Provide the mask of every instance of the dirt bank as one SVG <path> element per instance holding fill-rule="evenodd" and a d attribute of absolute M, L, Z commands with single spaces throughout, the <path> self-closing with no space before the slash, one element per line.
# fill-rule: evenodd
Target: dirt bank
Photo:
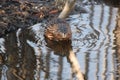
<path fill-rule="evenodd" d="M 55 9 L 55 6 L 49 7 L 50 6 L 55 4 L 51 2 L 54 2 L 52 1 L 47 1 L 47 0 L 39 2 L 29 2 L 32 0 L 28 1 L 24 0 L 26 1 L 19 0 L 21 1 L 17 0 L 10 0 L 6 1 L 4 0 L 0 2 L 0 37 L 1 37 L 11 32 L 15 31 L 19 28 L 20 28 L 24 29 L 33 25 L 44 20 L 45 19 L 51 16 L 53 16 L 51 15 L 58 12 L 58 9 Z"/>

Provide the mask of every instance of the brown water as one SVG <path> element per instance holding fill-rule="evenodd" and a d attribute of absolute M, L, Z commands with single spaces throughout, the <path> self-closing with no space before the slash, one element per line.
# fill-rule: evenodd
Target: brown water
<path fill-rule="evenodd" d="M 81 69 L 81 70 L 86 76 L 87 80 L 116 80 L 117 75 L 116 74 L 116 69 L 117 71 L 116 64 L 116 60 L 114 46 L 115 48 L 114 41 L 114 36 L 113 32 L 116 26 L 116 21 L 117 11 L 118 9 L 113 7 L 109 7 L 105 5 L 88 5 L 84 8 L 87 8 L 88 13 L 85 13 L 70 15 L 67 21 L 70 23 L 72 31 L 72 45 L 71 43 L 74 52 L 75 52 L 79 62 Z M 20 29 L 16 32 L 8 35 L 4 38 L 0 38 L 0 51 L 2 55 L 5 60 L 3 62 L 1 58 L 0 72 L 1 80 L 72 80 L 70 79 L 76 80 L 76 77 L 71 75 L 71 70 L 70 65 L 65 57 L 61 57 L 57 55 L 55 55 L 53 50 L 47 47 L 46 44 L 43 34 L 44 34 L 44 23 L 39 23 L 22 32 Z"/>

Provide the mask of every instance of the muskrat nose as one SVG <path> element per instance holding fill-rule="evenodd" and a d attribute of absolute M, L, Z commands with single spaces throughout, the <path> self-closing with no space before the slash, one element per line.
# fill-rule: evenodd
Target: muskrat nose
<path fill-rule="evenodd" d="M 64 33 L 62 33 L 62 38 L 66 38 L 66 34 Z"/>

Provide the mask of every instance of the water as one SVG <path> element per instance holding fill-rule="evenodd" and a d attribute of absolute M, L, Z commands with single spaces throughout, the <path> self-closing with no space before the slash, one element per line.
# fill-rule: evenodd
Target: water
<path fill-rule="evenodd" d="M 88 13 L 84 13 L 71 15 L 67 19 L 68 23 L 71 25 L 72 33 L 72 43 L 71 43 L 73 50 L 76 54 L 77 58 L 79 62 L 82 73 L 84 73 L 87 79 L 88 80 L 116 80 L 116 66 L 115 55 L 115 51 L 113 48 L 115 47 L 114 42 L 114 36 L 113 32 L 116 26 L 116 18 L 118 9 L 113 7 L 109 7 L 105 5 L 91 5 L 86 6 Z M 22 32 L 20 29 L 15 33 L 10 34 L 6 37 L 4 38 L 0 38 L 0 51 L 5 60 L 1 62 L 0 69 L 0 75 L 2 80 L 18 80 L 16 79 L 23 80 L 69 80 L 71 79 L 76 80 L 76 76 L 72 76 L 70 65 L 67 60 L 66 57 L 62 57 L 57 55 L 55 55 L 53 50 L 46 46 L 47 44 L 45 41 L 43 34 L 44 34 L 44 28 L 45 24 L 43 23 L 39 23 Z"/>

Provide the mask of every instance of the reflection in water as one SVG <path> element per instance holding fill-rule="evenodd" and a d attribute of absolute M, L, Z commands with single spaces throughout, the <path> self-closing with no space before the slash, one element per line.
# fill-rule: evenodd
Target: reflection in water
<path fill-rule="evenodd" d="M 63 68 L 63 57 L 60 56 L 59 59 L 59 63 L 60 65 L 58 69 L 58 74 L 57 72 L 58 76 L 57 80 L 62 80 L 62 76 Z"/>
<path fill-rule="evenodd" d="M 15 38 L 16 34 L 12 33 L 14 34 L 11 34 L 7 37 L 5 38 L 5 42 L 6 54 L 5 52 L 6 57 L 7 57 L 5 62 L 7 67 L 8 68 L 6 72 L 6 76 L 8 80 L 25 80 L 23 79 L 28 80 L 32 80 L 34 79 L 34 75 L 35 71 L 34 73 L 35 65 L 35 56 L 32 48 L 27 44 L 26 45 L 25 36 L 21 35 L 20 42 L 21 42 L 21 46 L 18 47 L 17 44 L 17 38 Z"/>
<path fill-rule="evenodd" d="M 54 42 L 47 40 L 45 41 L 43 34 L 44 34 L 44 24 L 42 23 L 37 24 L 28 29 L 29 30 L 21 31 L 16 37 L 16 33 L 9 34 L 9 35 L 2 39 L 0 39 L 0 50 L 2 58 L 0 59 L 4 59 L 1 65 L 0 66 L 1 79 L 3 80 L 6 78 L 9 80 L 39 80 L 43 80 L 47 79 L 52 80 L 50 79 L 57 80 L 68 80 L 72 79 L 74 80 L 77 78 L 73 76 L 72 75 L 70 65 L 65 57 L 63 57 L 53 54 L 60 54 L 64 56 L 64 54 L 68 53 L 68 50 L 72 47 L 74 52 L 75 52 L 81 67 L 82 72 L 86 75 L 87 80 L 116 80 L 115 73 L 115 65 L 114 56 L 115 50 L 113 49 L 114 45 L 114 36 L 113 31 L 115 28 L 116 22 L 117 8 L 110 7 L 103 5 L 96 5 L 90 6 L 91 5 L 85 7 L 88 8 L 89 13 L 79 14 L 72 15 L 67 19 L 71 26 L 72 32 L 72 40 L 67 42 L 60 43 Z M 68 49 L 64 49 L 64 47 L 66 48 Z M 19 32 L 18 30 L 17 33 Z"/>
<path fill-rule="evenodd" d="M 120 1 L 118 0 L 93 0 L 96 1 L 99 3 L 104 3 L 108 5 L 111 5 L 116 7 L 120 6 Z"/>
<path fill-rule="evenodd" d="M 18 70 L 16 66 L 18 63 L 19 57 L 17 52 L 18 50 L 16 42 L 17 42 L 16 38 L 14 38 L 15 34 L 11 34 L 10 36 L 5 39 L 5 47 L 7 50 L 6 49 L 7 61 L 7 65 L 8 69 L 6 73 L 8 79 L 11 80 L 16 80 L 21 78 L 18 74 Z M 7 45 L 8 44 L 10 45 Z M 12 48 L 11 49 L 11 47 L 12 47 Z"/>
<path fill-rule="evenodd" d="M 81 72 L 78 60 L 77 59 L 74 52 L 73 52 L 71 44 L 71 40 L 57 41 L 53 41 L 46 38 L 47 46 L 48 47 L 50 48 L 55 52 L 53 53 L 60 56 L 58 60 L 61 61 L 59 63 L 60 67 L 58 69 L 58 76 L 60 76 L 56 79 L 61 80 L 61 77 L 63 76 L 61 76 L 63 59 L 61 56 L 66 56 L 67 58 L 67 60 L 70 64 L 72 70 L 72 74 L 75 75 L 76 75 L 77 79 L 81 80 L 85 80 L 82 78 L 84 78 L 82 73 Z"/>
<path fill-rule="evenodd" d="M 50 60 L 50 53 L 48 52 L 46 56 L 46 62 L 45 60 L 46 65 L 46 69 L 47 73 L 45 73 L 45 78 L 48 79 L 49 79 L 50 66 L 50 62 L 49 64 Z"/>
<path fill-rule="evenodd" d="M 33 48 L 29 46 L 26 41 L 26 38 L 29 38 L 27 37 L 32 38 L 30 36 L 26 36 L 26 34 L 22 33 L 24 34 L 20 35 L 21 49 L 21 55 L 20 53 L 21 57 L 21 62 L 20 71 L 23 78 L 23 79 L 28 80 L 33 80 L 34 78 L 34 77 L 35 71 L 34 73 L 36 63 L 35 60 L 36 60 L 33 49 L 31 49 Z"/>
<path fill-rule="evenodd" d="M 68 56 L 69 54 L 69 52 L 72 48 L 71 44 L 71 40 L 66 40 L 68 41 L 64 40 L 66 41 L 53 41 L 46 38 L 45 40 L 47 44 L 47 47 L 51 48 L 54 52 L 54 54 L 62 56 Z"/>

